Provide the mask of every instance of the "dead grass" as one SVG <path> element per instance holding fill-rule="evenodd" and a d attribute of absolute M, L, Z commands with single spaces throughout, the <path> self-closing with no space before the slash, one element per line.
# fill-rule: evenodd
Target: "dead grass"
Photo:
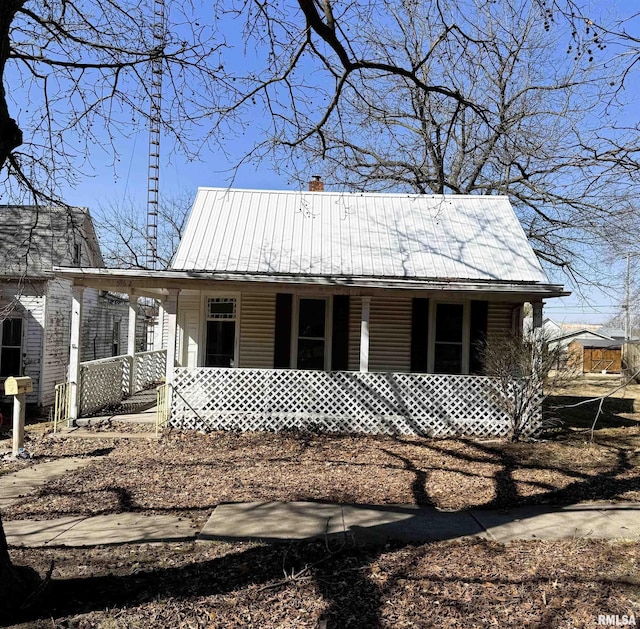
<path fill-rule="evenodd" d="M 153 513 L 180 511 L 203 518 L 221 502 L 308 500 L 364 504 L 407 504 L 432 505 L 444 509 L 495 508 L 542 503 L 566 504 L 586 500 L 640 500 L 640 427 L 635 423 L 629 427 L 600 429 L 595 443 L 589 443 L 586 432 L 571 432 L 540 443 L 475 442 L 461 439 L 437 440 L 363 436 L 338 436 L 297 433 L 213 433 L 206 435 L 191 432 L 166 434 L 161 440 L 61 440 L 50 435 L 30 437 L 27 446 L 34 456 L 33 462 L 54 457 L 100 455 L 91 465 L 50 482 L 37 493 L 4 510 L 5 519 L 37 518 L 42 519 L 71 515 L 94 515 L 132 510 Z"/>
<path fill-rule="evenodd" d="M 86 549 L 12 549 L 13 561 L 32 565 L 44 573 L 53 559 L 56 566 L 50 595 L 23 627 L 259 627 L 267 629 L 286 627 L 594 627 L 599 614 L 640 614 L 640 544 L 589 541 L 494 543 L 470 540 L 412 546 L 358 547 L 329 545 L 323 541 L 289 545 L 227 544 L 155 544 Z M 369 504 L 402 503 L 433 505 L 444 509 L 489 508 L 538 503 L 569 503 L 592 500 L 640 501 L 640 425 L 634 397 L 622 395 L 610 403 L 597 427 L 594 444 L 589 442 L 593 411 L 588 405 L 566 408 L 576 400 L 589 399 L 584 390 L 572 389 L 552 401 L 567 423 L 547 440 L 531 443 L 476 442 L 462 439 L 438 440 L 360 436 L 333 436 L 302 433 L 168 433 L 160 440 L 62 440 L 47 434 L 29 433 L 27 447 L 35 457 L 24 465 L 66 456 L 97 456 L 90 466 L 48 483 L 40 492 L 3 511 L 3 518 L 49 518 L 75 514 L 89 515 L 125 511 L 183 513 L 202 523 L 220 502 L 283 500 L 311 500 Z"/>
<path fill-rule="evenodd" d="M 595 627 L 599 614 L 639 614 L 640 606 L 639 580 L 640 545 L 579 540 L 560 542 L 523 542 L 504 545 L 483 541 L 447 542 L 401 547 L 328 547 L 322 542 L 269 546 L 250 544 L 169 544 L 87 549 L 13 550 L 14 559 L 43 569 L 53 560 L 56 565 L 50 596 L 22 627 L 63 628 L 207 627 L 225 629 L 254 627 L 264 629 L 286 628 L 463 627 L 543 627 L 548 628 Z"/>

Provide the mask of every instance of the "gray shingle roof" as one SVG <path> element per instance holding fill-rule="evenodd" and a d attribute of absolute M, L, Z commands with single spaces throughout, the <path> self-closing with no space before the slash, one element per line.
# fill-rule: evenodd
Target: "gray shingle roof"
<path fill-rule="evenodd" d="M 27 276 L 32 277 L 51 276 L 52 266 L 79 266 L 74 259 L 76 244 L 81 246 L 81 266 L 101 267 L 103 263 L 88 208 L 76 208 L 0 205 L 0 276 Z"/>

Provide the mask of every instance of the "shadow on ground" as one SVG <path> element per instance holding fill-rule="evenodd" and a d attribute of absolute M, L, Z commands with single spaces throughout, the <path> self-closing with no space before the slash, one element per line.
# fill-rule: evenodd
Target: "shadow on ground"
<path fill-rule="evenodd" d="M 21 620 L 25 622 L 42 622 L 110 608 L 130 607 L 167 599 L 178 601 L 195 597 L 229 594 L 253 587 L 258 592 L 283 586 L 290 582 L 284 575 L 298 575 L 311 580 L 327 604 L 322 618 L 328 628 L 380 626 L 382 591 L 368 573 L 372 563 L 384 552 L 410 546 L 406 543 L 355 546 L 347 535 L 320 540 L 244 548 L 212 560 L 176 567 L 166 567 L 138 572 L 53 580 L 37 609 L 31 609 Z M 497 445 L 468 442 L 471 452 L 456 454 L 464 460 L 486 461 L 488 455 L 501 457 L 501 467 L 495 474 L 495 496 L 491 500 L 474 505 L 474 509 L 490 509 L 510 504 L 558 504 L 590 500 L 612 500 L 631 490 L 640 490 L 640 474 L 618 477 L 634 468 L 624 447 L 616 448 L 615 464 L 595 476 L 573 471 L 573 483 L 561 489 L 552 488 L 531 498 L 520 496 L 514 474 L 527 465 L 519 462 Z M 433 504 L 428 488 L 429 469 L 420 469 L 412 460 L 388 451 L 403 467 L 412 473 L 411 488 L 415 505 L 426 506 Z M 434 441 L 425 441 L 423 446 L 450 456 L 453 452 Z M 451 537 L 477 534 L 477 527 L 471 525 L 468 531 L 457 529 L 451 532 Z M 548 464 L 546 470 L 567 473 L 564 469 Z M 539 469 L 543 462 L 537 461 L 532 465 Z"/>
<path fill-rule="evenodd" d="M 560 433 L 565 429 L 590 429 L 599 410 L 600 400 L 592 397 L 562 395 L 548 396 L 544 403 L 543 412 L 546 420 L 561 420 Z M 633 398 L 611 398 L 603 400 L 600 415 L 596 424 L 596 429 L 616 428 L 623 427 L 640 426 L 640 421 L 624 416 L 634 414 L 637 403 Z"/>

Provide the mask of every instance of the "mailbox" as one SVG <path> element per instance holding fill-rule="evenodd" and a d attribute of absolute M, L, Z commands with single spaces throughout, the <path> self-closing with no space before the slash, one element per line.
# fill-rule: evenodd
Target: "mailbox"
<path fill-rule="evenodd" d="M 33 391 L 32 377 L 23 376 L 25 377 L 8 377 L 5 381 L 4 387 L 5 391 L 5 395 L 16 395 L 30 393 Z"/>

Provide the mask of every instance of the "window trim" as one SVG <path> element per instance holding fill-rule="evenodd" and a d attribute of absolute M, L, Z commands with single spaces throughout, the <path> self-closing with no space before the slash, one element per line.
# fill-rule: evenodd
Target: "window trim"
<path fill-rule="evenodd" d="M 198 344 L 198 354 L 196 362 L 198 366 L 204 367 L 204 361 L 206 353 L 207 333 L 207 321 L 233 321 L 235 325 L 233 365 L 229 368 L 239 368 L 240 346 L 241 295 L 241 292 L 217 291 L 208 291 L 201 294 L 200 314 L 201 322 L 199 333 L 200 337 Z M 229 317 L 209 317 L 208 299 L 231 299 L 235 300 L 235 316 L 231 318 Z M 184 343 L 184 330 L 181 329 L 181 336 Z"/>
<path fill-rule="evenodd" d="M 429 302 L 428 344 L 428 355 L 427 359 L 428 373 L 434 373 L 435 357 L 436 322 L 437 320 L 436 313 L 438 304 L 463 305 L 462 333 L 462 363 L 461 374 L 446 374 L 449 375 L 469 375 L 470 361 L 470 300 L 446 300 L 442 299 L 438 300 L 431 298 Z"/>
<path fill-rule="evenodd" d="M 292 306 L 291 341 L 290 364 L 292 369 L 299 369 L 298 364 L 298 343 L 299 337 L 298 333 L 299 325 L 300 300 L 303 299 L 325 301 L 325 333 L 324 340 L 325 346 L 323 371 L 331 371 L 332 350 L 333 328 L 333 295 L 318 295 L 294 294 Z"/>

